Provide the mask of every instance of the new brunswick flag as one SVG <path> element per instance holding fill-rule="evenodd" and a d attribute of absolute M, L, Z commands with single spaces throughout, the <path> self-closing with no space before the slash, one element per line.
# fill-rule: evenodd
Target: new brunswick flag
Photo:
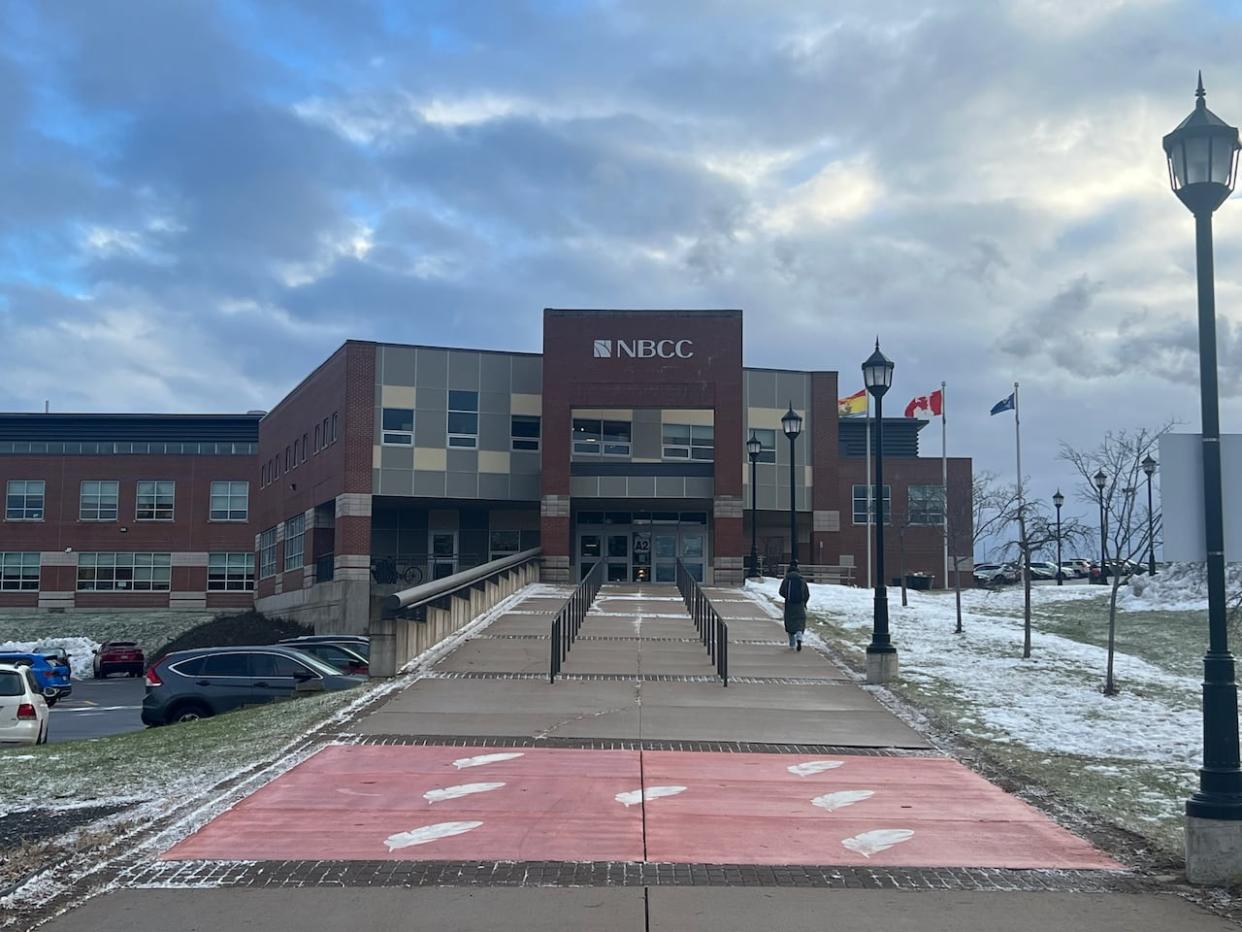
<path fill-rule="evenodd" d="M 839 399 L 838 404 L 839 416 L 844 417 L 863 415 L 867 413 L 867 394 L 865 389 L 845 398 Z"/>

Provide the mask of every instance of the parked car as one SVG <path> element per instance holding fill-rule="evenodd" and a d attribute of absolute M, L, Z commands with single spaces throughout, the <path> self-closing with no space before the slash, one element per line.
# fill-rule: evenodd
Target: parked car
<path fill-rule="evenodd" d="M 1128 560 L 1108 560 L 1107 569 L 1102 575 L 1104 580 L 1112 578 L 1114 572 L 1120 572 L 1123 578 L 1132 575 L 1140 571 L 1140 565 Z M 1089 573 L 1090 580 L 1098 582 L 1101 578 L 1101 566 L 1099 561 L 1091 562 Z"/>
<path fill-rule="evenodd" d="M 1008 583 L 1017 582 L 1020 577 L 1016 568 L 1010 564 L 990 563 L 984 563 L 975 565 L 973 573 L 976 584 L 983 586 L 997 585 Z"/>
<path fill-rule="evenodd" d="M 49 706 L 54 705 L 58 700 L 69 696 L 72 691 L 71 677 L 67 671 L 58 664 L 53 663 L 40 653 L 28 652 L 5 651 L 0 653 L 0 664 L 4 664 L 29 668 L 32 673 L 40 691 Z"/>
<path fill-rule="evenodd" d="M 354 688 L 366 681 L 363 676 L 343 674 L 318 658 L 291 647 L 272 645 L 267 646 L 217 647 L 173 652 L 158 659 L 146 670 L 146 689 L 141 716 L 143 723 L 152 726 L 197 720 L 251 705 L 267 703 L 308 693 Z"/>
<path fill-rule="evenodd" d="M 328 664 L 341 673 L 359 675 L 369 675 L 369 659 L 351 648 L 351 642 L 342 643 L 323 641 L 315 641 L 307 643 L 287 644 L 292 648 L 311 655 Z"/>
<path fill-rule="evenodd" d="M 64 648 L 58 647 L 47 647 L 40 645 L 35 647 L 34 651 L 44 656 L 54 666 L 59 667 L 66 676 L 71 676 L 72 670 L 68 652 Z"/>
<path fill-rule="evenodd" d="M 365 660 L 369 660 L 369 637 L 362 635 L 312 635 L 285 639 L 278 642 L 279 645 L 299 648 L 304 645 L 317 644 L 336 644 L 358 654 Z"/>
<path fill-rule="evenodd" d="M 49 723 L 49 709 L 32 669 L 28 665 L 0 664 L 0 745 L 13 744 L 35 745 L 47 743 Z"/>
<path fill-rule="evenodd" d="M 1032 579 L 1051 580 L 1055 580 L 1061 571 L 1056 562 L 1046 561 L 1031 561 L 1031 567 Z"/>
<path fill-rule="evenodd" d="M 135 641 L 112 641 L 103 643 L 96 651 L 92 664 L 94 677 L 98 679 L 105 678 L 114 673 L 124 673 L 128 676 L 133 677 L 142 675 L 145 665 L 144 653 Z"/>
<path fill-rule="evenodd" d="M 1090 561 L 1081 559 L 1062 560 L 1061 566 L 1067 574 L 1066 578 L 1086 578 L 1089 574 L 1091 565 Z"/>

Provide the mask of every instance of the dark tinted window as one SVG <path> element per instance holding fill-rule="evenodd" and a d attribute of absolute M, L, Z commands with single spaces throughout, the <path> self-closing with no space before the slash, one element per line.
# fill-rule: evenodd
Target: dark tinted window
<path fill-rule="evenodd" d="M 226 654 L 210 655 L 206 657 L 202 675 L 209 676 L 250 676 L 250 655 L 235 653 Z"/>
<path fill-rule="evenodd" d="M 311 672 L 306 666 L 289 657 L 272 654 L 254 654 L 252 658 L 253 676 L 258 677 L 291 677 L 297 674 L 303 674 Z"/>
<path fill-rule="evenodd" d="M 187 676 L 196 676 L 201 675 L 206 659 L 205 657 L 197 657 L 181 661 L 174 664 L 172 668 L 178 673 Z"/>
<path fill-rule="evenodd" d="M 19 696 L 24 695 L 25 690 L 21 675 L 14 672 L 0 672 L 0 696 Z"/>
<path fill-rule="evenodd" d="M 105 645 L 105 647 L 124 649 L 134 648 L 137 646 L 137 642 L 131 641 L 114 641 Z"/>

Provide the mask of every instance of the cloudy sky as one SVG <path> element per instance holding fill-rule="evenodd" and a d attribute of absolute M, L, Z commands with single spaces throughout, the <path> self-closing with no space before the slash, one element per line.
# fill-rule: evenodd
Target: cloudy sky
<path fill-rule="evenodd" d="M 1023 384 L 1024 460 L 1037 497 L 1071 481 L 1054 456 L 1059 440 L 1087 446 L 1107 426 L 1198 425 L 1192 218 L 1170 193 L 1159 139 L 1190 111 L 1196 69 L 1203 68 L 1210 106 L 1229 122 L 1242 122 L 1242 4 L 1234 0 L 1022 0 L 915 3 L 904 0 L 518 0 L 364 3 L 351 0 L 0 2 L 0 407 L 10 409 L 219 411 L 268 408 L 346 337 L 538 350 L 543 306 L 743 307 L 748 365 L 840 369 L 848 387 L 877 332 L 896 365 L 894 404 L 949 381 L 952 449 L 1012 478 L 1012 420 L 986 414 L 1016 379 Z M 1224 429 L 1242 431 L 1242 202 L 1216 214 Z"/>

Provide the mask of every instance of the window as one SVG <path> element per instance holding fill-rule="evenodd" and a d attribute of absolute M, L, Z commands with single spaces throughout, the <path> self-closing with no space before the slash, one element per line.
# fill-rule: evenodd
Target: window
<path fill-rule="evenodd" d="M 540 450 L 541 420 L 540 416 L 512 415 L 511 420 L 511 449 L 517 451 L 536 451 Z"/>
<path fill-rule="evenodd" d="M 44 520 L 45 480 L 10 480 L 7 484 L 6 511 L 6 520 L 39 521 Z"/>
<path fill-rule="evenodd" d="M 631 423 L 626 421 L 605 420 L 574 418 L 572 439 L 573 443 L 573 452 L 578 453 L 624 456 L 629 456 L 631 452 Z"/>
<path fill-rule="evenodd" d="M 520 552 L 520 532 L 516 530 L 491 530 L 489 537 L 489 559 L 494 560 Z"/>
<path fill-rule="evenodd" d="M 87 480 L 81 482 L 80 491 L 79 519 L 83 521 L 116 521 L 118 516 L 119 482 L 114 480 Z"/>
<path fill-rule="evenodd" d="M 944 504 L 943 485 L 913 485 L 908 488 L 908 520 L 910 525 L 922 525 L 941 526 L 944 520 Z"/>
<path fill-rule="evenodd" d="M 262 489 L 267 486 L 267 474 L 268 464 L 261 464 L 260 477 L 260 483 Z"/>
<path fill-rule="evenodd" d="M 869 521 L 867 511 L 867 498 L 868 486 L 864 484 L 853 485 L 853 523 L 857 525 L 874 524 L 874 513 L 877 503 L 874 498 L 874 492 L 872 502 L 872 513 Z M 887 525 L 892 523 L 891 504 L 891 486 L 886 484 L 883 488 L 883 511 L 884 523 Z"/>
<path fill-rule="evenodd" d="M 314 452 L 317 454 L 321 448 L 321 433 L 319 425 L 317 424 L 314 430 Z"/>
<path fill-rule="evenodd" d="M 274 576 L 276 572 L 276 527 L 265 530 L 261 533 L 259 542 L 260 562 L 260 579 L 267 578 Z"/>
<path fill-rule="evenodd" d="M 79 591 L 170 591 L 171 554 L 165 553 L 100 553 L 79 553 L 78 558 L 77 587 Z"/>
<path fill-rule="evenodd" d="M 757 462 L 773 464 L 776 462 L 776 452 L 775 448 L 776 436 L 776 429 L 755 429 L 751 431 L 760 442 L 761 448 Z"/>
<path fill-rule="evenodd" d="M 251 677 L 280 677 L 291 678 L 298 676 L 307 675 L 320 678 L 318 674 L 313 671 L 307 666 L 290 657 L 280 655 L 264 653 L 250 654 Z"/>
<path fill-rule="evenodd" d="M 303 567 L 305 523 L 305 514 L 299 514 L 286 520 L 285 527 L 284 570 L 289 571 Z"/>
<path fill-rule="evenodd" d="M 296 468 L 300 461 L 301 457 L 301 441 L 295 439 L 293 446 L 293 457 L 292 464 L 293 468 Z"/>
<path fill-rule="evenodd" d="M 212 481 L 210 489 L 210 521 L 248 521 L 248 497 L 249 483 L 244 481 Z"/>
<path fill-rule="evenodd" d="M 329 443 L 329 417 L 324 417 L 322 424 L 322 448 L 326 448 Z"/>
<path fill-rule="evenodd" d="M 138 481 L 137 486 L 136 520 L 173 521 L 174 515 L 175 482 L 159 480 Z"/>
<path fill-rule="evenodd" d="M 308 436 L 305 432 L 302 436 L 301 447 L 301 455 L 300 462 L 304 463 L 308 454 Z"/>
<path fill-rule="evenodd" d="M 448 435 L 448 447 L 476 448 L 478 432 L 478 393 L 474 391 L 461 391 L 449 390 L 447 431 Z"/>
<path fill-rule="evenodd" d="M 331 442 L 335 443 L 338 438 L 338 413 L 333 413 L 331 417 Z"/>
<path fill-rule="evenodd" d="M 284 462 L 284 471 L 287 472 L 291 469 L 291 447 L 286 444 Z M 296 463 L 296 460 L 292 461 Z"/>
<path fill-rule="evenodd" d="M 0 591 L 35 591 L 39 590 L 40 566 L 40 554 L 36 552 L 0 552 Z"/>
<path fill-rule="evenodd" d="M 414 412 L 411 408 L 382 408 L 382 444 L 386 445 L 413 446 Z"/>
<path fill-rule="evenodd" d="M 252 591 L 254 587 L 254 554 L 246 552 L 234 553 L 209 553 L 207 591 L 234 591 L 245 592 Z"/>
<path fill-rule="evenodd" d="M 714 460 L 714 426 L 707 425 L 664 424 L 663 429 L 663 458 L 668 459 L 710 461 Z"/>
<path fill-rule="evenodd" d="M 226 653 L 206 656 L 200 676 L 215 677 L 249 677 L 251 673 L 250 655 L 242 653 Z"/>

